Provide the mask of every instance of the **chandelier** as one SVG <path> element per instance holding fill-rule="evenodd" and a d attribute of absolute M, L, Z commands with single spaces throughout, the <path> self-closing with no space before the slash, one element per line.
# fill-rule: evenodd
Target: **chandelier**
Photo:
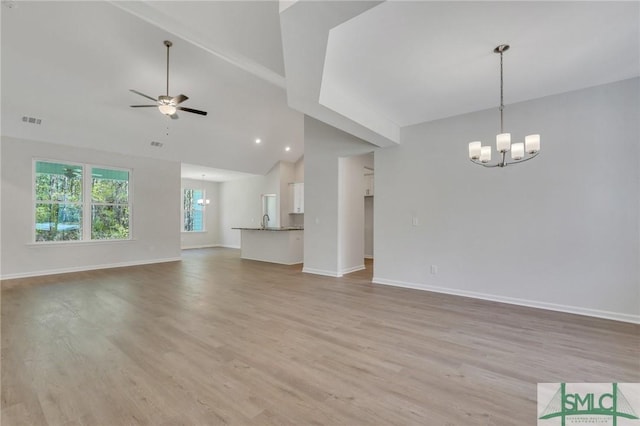
<path fill-rule="evenodd" d="M 504 125 L 503 114 L 504 110 L 503 95 L 503 52 L 507 51 L 510 46 L 505 44 L 495 47 L 494 52 L 500 54 L 500 133 L 496 137 L 496 149 L 500 157 L 497 163 L 491 163 L 492 150 L 490 145 L 485 146 L 479 141 L 474 141 L 469 143 L 469 157 L 472 162 L 487 167 L 505 167 L 510 164 L 520 163 L 531 159 L 537 156 L 540 150 L 540 134 L 534 134 L 526 136 L 524 142 L 511 143 L 511 133 L 504 133 Z M 511 161 L 507 161 L 507 152 L 510 152 Z"/>
<path fill-rule="evenodd" d="M 197 204 L 201 206 L 205 206 L 210 204 L 210 200 L 205 198 L 199 198 L 197 201 Z M 204 184 L 205 180 L 205 176 L 206 175 L 202 174 L 202 187 L 201 192 L 202 190 L 202 196 L 204 197 L 205 191 L 204 187 L 206 186 Z"/>

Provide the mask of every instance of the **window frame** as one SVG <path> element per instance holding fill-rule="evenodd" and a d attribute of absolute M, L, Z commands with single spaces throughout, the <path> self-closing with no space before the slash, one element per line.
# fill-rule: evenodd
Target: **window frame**
<path fill-rule="evenodd" d="M 194 233 L 207 233 L 206 220 L 206 213 L 207 205 L 205 204 L 201 206 L 202 210 L 202 230 L 185 230 L 185 212 L 186 212 L 184 203 L 185 195 L 185 191 L 189 190 L 194 191 L 202 191 L 202 198 L 206 201 L 206 191 L 204 188 L 188 187 L 181 187 L 181 233 L 191 234 Z"/>
<path fill-rule="evenodd" d="M 38 158 L 34 157 L 32 160 L 32 174 L 31 172 L 32 183 L 31 224 L 32 222 L 31 239 L 31 244 L 38 245 L 65 244 L 107 243 L 133 241 L 134 237 L 133 222 L 133 169 L 124 167 L 113 166 L 101 164 L 87 163 L 59 159 L 45 158 Z M 36 238 L 36 206 L 38 202 L 36 194 L 37 189 L 36 166 L 37 162 L 42 162 L 62 164 L 82 167 L 82 192 L 80 205 L 82 209 L 81 234 L 81 238 L 77 240 L 39 241 Z M 92 239 L 92 208 L 93 204 L 92 195 L 92 174 L 94 168 L 108 169 L 117 171 L 128 172 L 128 195 L 129 227 L 128 238 Z M 96 205 L 104 205 L 101 202 Z"/>

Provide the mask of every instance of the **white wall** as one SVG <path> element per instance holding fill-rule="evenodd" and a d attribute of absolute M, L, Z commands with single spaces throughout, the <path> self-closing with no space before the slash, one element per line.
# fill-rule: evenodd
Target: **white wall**
<path fill-rule="evenodd" d="M 286 227 L 292 225 L 292 215 L 288 214 L 293 210 L 293 200 L 291 183 L 295 182 L 295 164 L 290 162 L 281 161 L 279 164 L 280 170 L 280 195 L 279 199 L 280 211 L 280 226 Z"/>
<path fill-rule="evenodd" d="M 220 237 L 220 211 L 221 209 L 219 197 L 219 191 L 220 183 L 207 181 L 188 179 L 181 179 L 182 189 L 204 189 L 206 198 L 210 200 L 210 204 L 205 207 L 204 215 L 205 221 L 205 232 L 181 232 L 181 248 L 185 249 L 192 248 L 213 247 L 219 245 Z M 183 202 L 181 197 L 179 203 Z"/>
<path fill-rule="evenodd" d="M 241 248 L 240 230 L 230 229 L 236 227 L 260 227 L 262 215 L 261 194 L 277 194 L 278 216 L 280 216 L 280 165 L 276 164 L 267 175 L 251 177 L 221 183 L 219 187 L 220 223 L 219 227 L 220 245 L 227 247 Z"/>
<path fill-rule="evenodd" d="M 295 174 L 294 181 L 297 182 L 304 182 L 304 157 L 302 157 L 294 164 L 295 170 Z"/>
<path fill-rule="evenodd" d="M 305 215 L 304 219 L 305 237 L 304 260 L 304 272 L 335 276 L 341 275 L 338 257 L 339 240 L 338 236 L 339 174 L 339 158 L 359 155 L 373 151 L 374 146 L 355 137 L 312 118 L 305 116 L 305 162 L 304 166 L 305 188 Z"/>
<path fill-rule="evenodd" d="M 528 133 L 541 133 L 542 149 L 540 156 L 529 162 L 504 168 L 488 169 L 469 163 L 467 151 L 469 141 L 480 140 L 490 144 L 495 140 L 497 111 L 493 109 L 409 127 L 403 130 L 401 143 L 398 147 L 375 151 L 375 282 L 426 289 L 631 321 L 640 321 L 639 231 L 639 147 L 640 133 L 638 124 L 640 83 L 638 78 L 507 106 L 505 112 L 505 128 L 519 141 Z M 430 265 L 437 265 L 437 275 L 430 274 Z M 412 226 L 413 216 L 418 218 L 418 226 Z M 307 164 L 313 164 L 308 153 Z"/>
<path fill-rule="evenodd" d="M 2 278 L 9 278 L 108 267 L 176 260 L 180 259 L 180 206 L 178 202 L 180 195 L 180 163 L 119 155 L 100 151 L 5 137 L 1 138 L 1 185 L 2 215 L 0 224 L 2 231 L 0 267 Z M 132 169 L 132 191 L 133 203 L 131 229 L 132 241 L 40 244 L 33 243 L 33 213 L 32 162 L 34 158 L 57 160 L 127 168 Z"/>

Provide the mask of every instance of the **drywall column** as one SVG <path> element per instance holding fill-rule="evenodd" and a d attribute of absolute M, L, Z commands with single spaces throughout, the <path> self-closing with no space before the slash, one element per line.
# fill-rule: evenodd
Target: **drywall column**
<path fill-rule="evenodd" d="M 339 261 L 339 254 L 345 247 L 339 243 L 339 168 L 340 158 L 364 154 L 374 150 L 373 145 L 305 115 L 305 223 L 304 272 L 333 276 L 340 276 L 350 267 L 347 263 Z"/>

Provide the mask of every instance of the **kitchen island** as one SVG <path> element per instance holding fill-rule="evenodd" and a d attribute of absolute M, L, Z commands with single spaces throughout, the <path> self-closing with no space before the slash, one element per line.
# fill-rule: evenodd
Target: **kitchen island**
<path fill-rule="evenodd" d="M 233 228 L 241 231 L 241 258 L 246 259 L 290 265 L 298 264 L 303 262 L 303 237 L 304 233 L 303 228 L 294 227 L 276 228 Z"/>

